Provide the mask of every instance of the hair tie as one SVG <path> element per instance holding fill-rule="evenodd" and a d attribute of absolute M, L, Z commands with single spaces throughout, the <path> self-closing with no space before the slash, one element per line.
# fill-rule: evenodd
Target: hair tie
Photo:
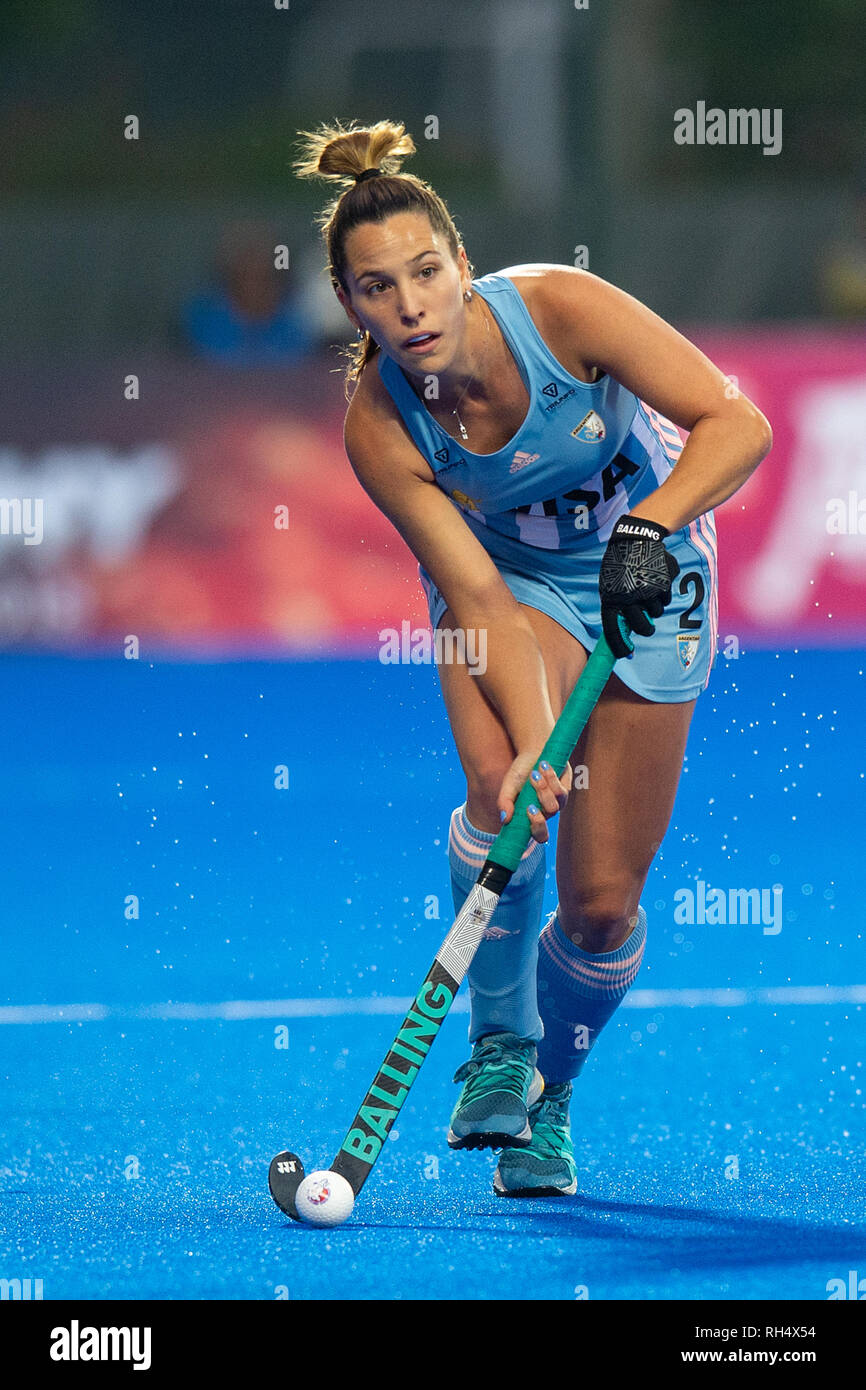
<path fill-rule="evenodd" d="M 363 172 L 356 176 L 356 183 L 360 183 L 371 177 L 380 175 L 381 171 L 379 167 L 371 167 L 364 170 Z"/>

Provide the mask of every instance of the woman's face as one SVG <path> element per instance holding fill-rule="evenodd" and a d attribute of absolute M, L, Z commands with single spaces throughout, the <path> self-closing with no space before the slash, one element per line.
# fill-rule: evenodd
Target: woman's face
<path fill-rule="evenodd" d="M 382 349 L 408 371 L 423 375 L 448 367 L 464 344 L 466 327 L 464 292 L 472 283 L 466 254 L 461 245 L 456 262 L 446 239 L 432 228 L 427 215 L 419 212 L 399 212 L 380 222 L 362 223 L 347 235 L 345 278 L 350 294 L 337 293 L 355 327 L 367 328 Z"/>

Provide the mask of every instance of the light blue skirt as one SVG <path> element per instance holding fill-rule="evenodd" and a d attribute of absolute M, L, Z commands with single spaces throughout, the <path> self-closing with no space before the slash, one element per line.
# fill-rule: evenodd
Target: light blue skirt
<path fill-rule="evenodd" d="M 683 702 L 696 698 L 708 684 L 718 642 L 718 613 L 716 535 L 712 512 L 708 512 L 666 539 L 665 546 L 677 559 L 681 570 L 672 587 L 672 599 L 661 618 L 653 620 L 657 631 L 650 637 L 633 635 L 634 655 L 617 663 L 615 673 L 626 686 L 650 701 L 661 703 Z M 599 574 L 606 543 L 588 543 L 570 552 L 546 552 L 488 531 L 483 543 L 516 600 L 553 618 L 591 653 L 601 634 Z M 432 628 L 439 626 L 447 608 L 445 599 L 421 564 L 418 573 L 426 595 Z"/>

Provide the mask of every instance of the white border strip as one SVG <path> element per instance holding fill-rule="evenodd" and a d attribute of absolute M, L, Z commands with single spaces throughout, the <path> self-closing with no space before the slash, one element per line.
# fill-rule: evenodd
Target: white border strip
<path fill-rule="evenodd" d="M 412 1001 L 410 997 L 398 996 L 373 997 L 350 997 L 292 998 L 269 1000 L 231 1000 L 213 1003 L 169 1002 L 140 1006 L 114 1006 L 101 1004 L 29 1005 L 0 1006 L 0 1025 L 27 1025 L 45 1023 L 75 1024 L 113 1020 L 137 1021 L 282 1019 L 351 1016 L 404 1016 Z M 725 988 L 650 990 L 633 989 L 623 1000 L 623 1007 L 644 1010 L 674 1007 L 705 1007 L 734 1008 L 752 1004 L 775 1006 L 866 1004 L 866 984 L 845 986 L 788 986 L 750 990 Z M 470 1004 L 464 995 L 455 1001 L 451 1012 L 468 1013 Z"/>

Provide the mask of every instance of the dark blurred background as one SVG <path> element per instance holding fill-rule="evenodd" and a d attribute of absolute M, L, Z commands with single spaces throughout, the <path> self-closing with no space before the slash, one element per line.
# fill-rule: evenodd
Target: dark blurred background
<path fill-rule="evenodd" d="M 588 245 L 591 268 L 648 301 L 662 315 L 729 323 L 835 314 L 821 287 L 828 246 L 853 235 L 858 198 L 866 201 L 866 16 L 861 0 L 719 4 L 717 0 L 635 0 L 577 10 L 565 0 L 470 4 L 293 0 L 286 11 L 267 0 L 39 0 L 6 0 L 0 11 L 3 236 L 0 241 L 7 329 L 1 347 L 7 360 L 47 344 L 73 352 L 172 347 L 177 305 L 195 291 L 217 252 L 226 226 L 239 217 L 273 219 L 288 243 L 307 294 L 320 256 L 311 219 L 321 200 L 315 187 L 293 179 L 290 163 L 296 130 L 335 117 L 404 120 L 420 147 L 414 165 L 452 205 L 480 273 L 528 258 L 572 262 L 574 244 Z M 682 147 L 672 141 L 672 112 L 705 99 L 709 106 L 782 108 L 785 139 L 781 156 L 764 156 L 750 146 Z M 140 119 L 140 139 L 124 141 L 122 122 L 128 112 Z M 438 116 L 438 139 L 425 139 L 425 117 Z"/>
<path fill-rule="evenodd" d="M 296 131 L 332 120 L 402 119 L 419 147 L 408 167 L 428 179 L 448 201 L 479 275 L 525 260 L 581 264 L 628 290 L 696 339 L 767 412 L 776 428 L 776 500 L 809 533 L 800 555 L 819 587 L 819 613 L 783 598 L 770 613 L 748 610 L 749 569 L 722 594 L 732 623 L 775 641 L 796 622 L 822 641 L 858 629 L 864 571 L 858 505 L 866 493 L 860 415 L 866 362 L 866 24 L 862 0 L 718 4 L 718 0 L 619 0 L 447 3 L 317 0 L 7 0 L 0 10 L 0 261 L 4 330 L 0 338 L 0 495 L 11 500 L 0 537 L 0 640 L 6 644 L 108 642 L 140 629 L 165 642 L 364 646 L 393 613 L 422 621 L 409 560 L 387 526 L 353 559 L 359 521 L 371 513 L 343 461 L 338 437 L 343 403 L 338 345 L 349 337 L 327 277 L 315 216 L 330 191 L 293 178 Z M 698 105 L 782 112 L 782 146 L 677 144 L 674 113 Z M 317 474 L 326 510 L 347 520 L 338 557 L 343 596 L 319 592 L 309 568 L 325 540 L 312 496 L 296 496 Z M 755 481 L 748 518 L 731 508 L 730 563 L 748 563 L 764 538 L 763 574 L 780 563 Z M 231 616 L 214 586 L 237 547 L 240 583 L 259 595 L 278 571 L 266 613 L 252 597 Z M 288 537 L 310 551 L 294 580 L 274 555 L 272 510 L 289 507 Z M 843 500 L 853 521 L 831 555 L 825 510 Z M 44 537 L 24 545 L 27 496 L 43 497 Z M 353 615 L 344 598 L 348 581 L 370 600 Z M 807 464 L 820 481 L 810 500 L 796 482 Z M 215 472 L 236 488 L 229 502 L 213 497 Z"/>

